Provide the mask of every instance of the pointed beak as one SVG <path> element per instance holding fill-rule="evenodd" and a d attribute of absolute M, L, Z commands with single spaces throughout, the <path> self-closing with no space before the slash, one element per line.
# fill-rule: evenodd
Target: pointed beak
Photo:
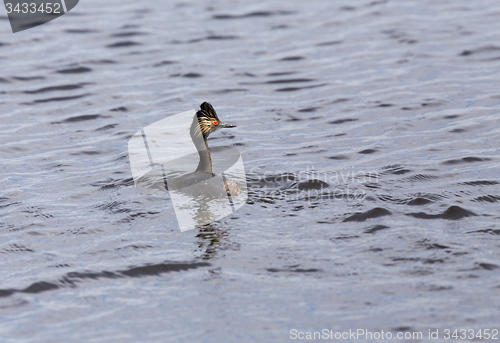
<path fill-rule="evenodd" d="M 237 126 L 235 125 L 225 123 L 221 123 L 219 124 L 221 128 L 232 128 Z"/>

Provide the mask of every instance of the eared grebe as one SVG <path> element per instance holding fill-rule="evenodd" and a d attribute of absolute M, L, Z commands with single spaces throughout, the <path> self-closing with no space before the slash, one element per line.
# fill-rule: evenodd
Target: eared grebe
<path fill-rule="evenodd" d="M 235 125 L 227 124 L 220 121 L 215 110 L 209 102 L 204 102 L 200 105 L 200 109 L 195 115 L 190 130 L 190 135 L 199 155 L 199 162 L 195 171 L 182 177 L 180 181 L 180 188 L 188 187 L 198 183 L 202 182 L 211 178 L 215 175 L 212 168 L 212 161 L 207 141 L 209 135 L 221 128 L 232 128 L 237 126 Z M 230 192 L 235 185 L 234 181 L 227 181 L 224 186 L 229 195 Z"/>

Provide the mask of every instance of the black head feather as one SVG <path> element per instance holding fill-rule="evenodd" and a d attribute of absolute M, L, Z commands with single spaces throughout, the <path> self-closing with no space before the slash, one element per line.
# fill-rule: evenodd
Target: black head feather
<path fill-rule="evenodd" d="M 219 128 L 217 125 L 220 122 L 215 110 L 211 104 L 207 102 L 203 102 L 200 106 L 200 110 L 196 113 L 198 120 L 199 124 L 195 131 L 198 136 L 201 133 L 206 137 L 211 133 Z"/>
<path fill-rule="evenodd" d="M 218 117 L 215 110 L 211 104 L 207 102 L 203 102 L 200 106 L 201 110 L 200 109 L 197 113 L 198 118 L 202 117 L 209 119 L 214 119 L 218 120 Z"/>

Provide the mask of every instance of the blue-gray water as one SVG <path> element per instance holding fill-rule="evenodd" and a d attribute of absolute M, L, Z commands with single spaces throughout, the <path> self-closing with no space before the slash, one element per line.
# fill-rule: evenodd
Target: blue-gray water
<path fill-rule="evenodd" d="M 354 330 L 423 332 L 425 342 L 429 330 L 458 329 L 500 329 L 500 230 L 499 219 L 500 3 L 496 0 L 464 1 L 272 1 L 248 3 L 240 1 L 179 2 L 82 0 L 70 13 L 42 26 L 12 35 L 4 11 L 0 18 L 0 342 L 288 342 L 291 331 Z M 211 146 L 233 144 L 243 155 L 249 187 L 249 202 L 236 213 L 211 225 L 180 233 L 168 196 L 143 195 L 134 189 L 127 151 L 127 140 L 141 128 L 173 114 L 196 108 L 204 101 L 211 101 L 223 121 L 239 125 L 236 129 L 216 132 L 209 140 Z"/>

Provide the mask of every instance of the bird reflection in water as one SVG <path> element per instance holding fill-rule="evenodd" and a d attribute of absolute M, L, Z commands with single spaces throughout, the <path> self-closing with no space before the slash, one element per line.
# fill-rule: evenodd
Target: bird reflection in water
<path fill-rule="evenodd" d="M 201 195 L 220 195 L 219 191 L 213 189 L 214 185 L 202 182 L 215 176 L 212 166 L 212 160 L 207 140 L 209 135 L 221 128 L 231 128 L 236 126 L 221 122 L 214 109 L 210 103 L 205 102 L 200 105 L 201 109 L 197 112 L 190 129 L 190 135 L 198 151 L 199 157 L 199 162 L 197 168 L 193 173 L 183 176 L 180 181 L 181 190 L 186 190 L 192 195 L 196 196 Z M 199 258 L 208 259 L 214 257 L 217 251 L 226 248 L 231 245 L 227 237 L 227 232 L 218 230 L 213 224 L 207 224 L 200 227 L 200 230 L 196 237 L 199 239 L 198 248 L 204 251 Z M 224 180 L 221 190 L 228 196 L 241 194 L 241 190 L 236 182 L 232 180 Z M 195 219 L 200 215 L 204 217 L 210 209 L 206 206 L 203 206 L 203 200 L 195 215 Z"/>

